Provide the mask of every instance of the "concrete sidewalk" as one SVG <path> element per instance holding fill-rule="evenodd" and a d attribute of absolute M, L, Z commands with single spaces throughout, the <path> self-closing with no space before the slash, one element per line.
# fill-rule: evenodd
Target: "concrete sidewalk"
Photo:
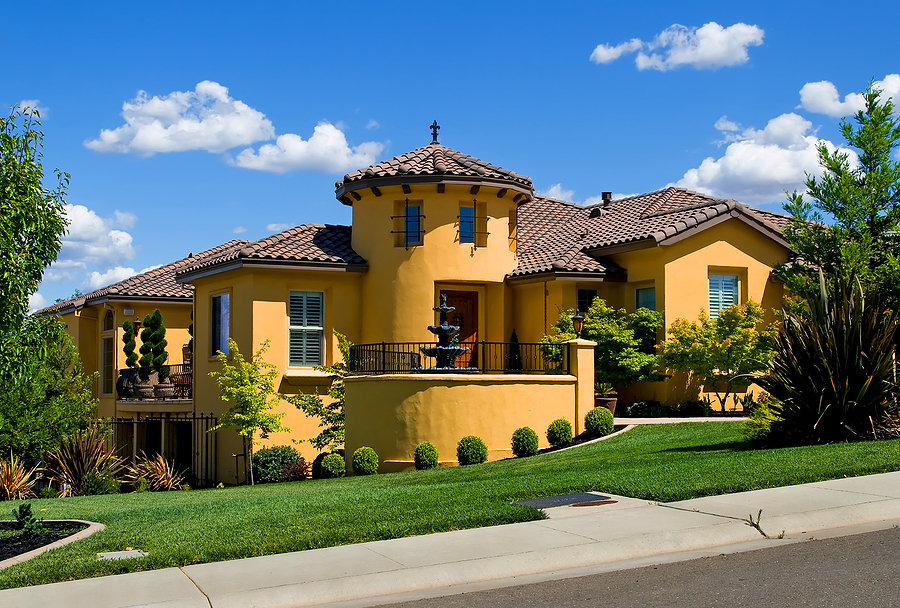
<path fill-rule="evenodd" d="M 545 509 L 550 518 L 546 520 L 215 563 L 0 591 L 0 605 L 7 607 L 57 606 L 95 608 L 136 606 L 218 608 L 321 606 L 365 606 L 521 584 L 767 547 L 817 538 L 845 535 L 900 525 L 900 472 L 890 473 L 667 503 L 657 503 L 596 493 L 595 500 L 609 497 L 615 503 L 592 506 L 562 506 Z"/>

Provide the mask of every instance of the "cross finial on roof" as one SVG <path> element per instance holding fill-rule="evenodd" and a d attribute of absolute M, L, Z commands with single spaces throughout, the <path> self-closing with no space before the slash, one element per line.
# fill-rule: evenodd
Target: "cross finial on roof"
<path fill-rule="evenodd" d="M 433 140 L 431 144 L 438 144 L 438 132 L 441 128 L 435 120 L 430 127 L 432 131 Z"/>

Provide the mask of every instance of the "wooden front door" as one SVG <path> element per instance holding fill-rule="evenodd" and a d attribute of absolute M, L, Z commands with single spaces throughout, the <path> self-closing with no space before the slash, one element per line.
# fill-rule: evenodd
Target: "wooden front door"
<path fill-rule="evenodd" d="M 449 323 L 460 326 L 458 337 L 459 342 L 469 346 L 470 350 L 456 359 L 456 367 L 478 367 L 477 350 L 473 345 L 478 339 L 478 293 L 474 291 L 461 291 L 441 290 L 441 295 L 446 295 L 448 305 L 456 309 L 449 314 Z"/>

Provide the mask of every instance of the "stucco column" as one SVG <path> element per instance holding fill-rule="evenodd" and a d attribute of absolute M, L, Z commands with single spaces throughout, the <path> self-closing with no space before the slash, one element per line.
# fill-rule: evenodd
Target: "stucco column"
<path fill-rule="evenodd" d="M 576 376 L 577 380 L 575 388 L 574 432 L 576 436 L 583 431 L 584 421 L 584 416 L 594 405 L 594 372 L 595 366 L 594 349 L 598 343 L 582 339 L 574 339 L 566 342 L 566 367 L 569 374 Z"/>

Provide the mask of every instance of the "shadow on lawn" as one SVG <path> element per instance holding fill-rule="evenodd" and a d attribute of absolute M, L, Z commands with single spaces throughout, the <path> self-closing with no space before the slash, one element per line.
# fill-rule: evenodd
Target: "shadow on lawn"
<path fill-rule="evenodd" d="M 751 451 L 755 449 L 754 445 L 749 442 L 741 440 L 735 440 L 712 444 L 671 448 L 660 451 L 665 452 L 700 452 L 723 451 L 742 452 Z"/>

